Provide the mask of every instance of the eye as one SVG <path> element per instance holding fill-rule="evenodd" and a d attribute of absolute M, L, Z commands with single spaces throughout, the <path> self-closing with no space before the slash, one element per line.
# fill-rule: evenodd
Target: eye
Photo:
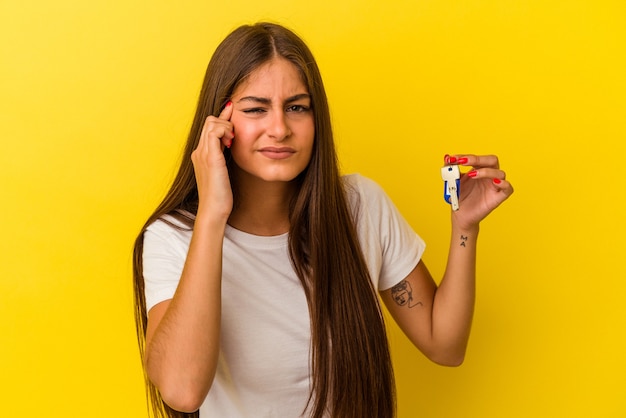
<path fill-rule="evenodd" d="M 303 105 L 295 104 L 297 105 L 292 105 L 286 108 L 286 111 L 289 112 L 299 113 L 306 112 L 310 110 L 310 107 Z"/>
<path fill-rule="evenodd" d="M 258 107 L 256 108 L 251 108 L 243 109 L 242 112 L 248 114 L 259 114 L 264 113 L 267 111 L 263 108 Z"/>

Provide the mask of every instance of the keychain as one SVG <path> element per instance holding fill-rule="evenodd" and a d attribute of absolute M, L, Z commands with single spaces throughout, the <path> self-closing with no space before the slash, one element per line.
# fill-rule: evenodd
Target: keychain
<path fill-rule="evenodd" d="M 447 165 L 441 168 L 441 175 L 444 182 L 444 199 L 447 203 L 451 204 L 452 210 L 457 211 L 459 208 L 460 179 L 460 171 L 458 165 Z"/>

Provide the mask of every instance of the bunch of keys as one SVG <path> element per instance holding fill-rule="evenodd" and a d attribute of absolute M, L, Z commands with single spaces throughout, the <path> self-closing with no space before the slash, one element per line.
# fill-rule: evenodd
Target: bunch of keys
<path fill-rule="evenodd" d="M 447 165 L 441 168 L 441 174 L 444 181 L 444 199 L 447 203 L 451 204 L 452 210 L 457 211 L 459 208 L 460 179 L 460 171 L 458 165 Z"/>

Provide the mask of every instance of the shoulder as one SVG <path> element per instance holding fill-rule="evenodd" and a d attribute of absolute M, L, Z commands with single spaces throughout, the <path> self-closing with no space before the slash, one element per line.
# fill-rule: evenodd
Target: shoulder
<path fill-rule="evenodd" d="M 381 186 L 373 180 L 357 173 L 342 176 L 342 180 L 349 200 L 359 197 L 371 200 L 381 196 L 385 196 L 385 193 Z"/>
<path fill-rule="evenodd" d="M 366 224 L 374 226 L 376 230 L 383 220 L 393 213 L 393 203 L 380 185 L 371 179 L 359 174 L 350 174 L 342 177 L 346 195 L 346 199 L 354 220 L 356 224 Z"/>
<path fill-rule="evenodd" d="M 187 230 L 191 231 L 190 227 L 186 225 L 178 219 L 170 215 L 164 215 L 153 222 L 146 227 L 146 232 L 151 234 L 162 235 L 167 235 L 176 234 L 179 232 L 186 232 Z"/>
<path fill-rule="evenodd" d="M 193 218 L 185 216 L 175 216 L 167 214 L 162 216 L 147 226 L 144 235 L 144 252 L 161 248 L 179 248 L 184 252 L 191 239 L 193 228 Z"/>
<path fill-rule="evenodd" d="M 195 219 L 195 215 L 189 212 L 181 210 L 171 214 L 164 214 L 146 227 L 146 231 L 157 233 L 174 233 L 178 231 L 184 232 L 191 232 L 193 229 L 193 223 Z"/>
<path fill-rule="evenodd" d="M 355 225 L 364 256 L 374 284 L 377 288 L 381 290 L 390 288 L 408 275 L 417 264 L 423 252 L 425 246 L 422 240 L 413 230 L 401 214 L 385 191 L 375 181 L 358 174 L 343 176 L 347 199 L 355 221 Z"/>
<path fill-rule="evenodd" d="M 352 209 L 367 209 L 379 211 L 383 207 L 389 206 L 392 202 L 381 186 L 373 180 L 357 173 L 353 174 L 345 175 L 342 178 L 348 202 Z"/>
<path fill-rule="evenodd" d="M 351 189 L 355 189 L 360 192 L 364 190 L 368 190 L 377 189 L 382 191 L 381 187 L 373 180 L 358 173 L 353 173 L 351 174 L 347 174 L 342 176 L 342 180 L 347 190 Z"/>

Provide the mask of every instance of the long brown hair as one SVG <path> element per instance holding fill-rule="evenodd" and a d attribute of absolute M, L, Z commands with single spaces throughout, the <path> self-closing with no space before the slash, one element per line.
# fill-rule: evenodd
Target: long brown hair
<path fill-rule="evenodd" d="M 142 360 L 145 353 L 145 337 L 147 318 L 142 267 L 143 233 L 148 225 L 166 214 L 174 215 L 192 227 L 193 220 L 180 214 L 185 211 L 196 214 L 199 197 L 190 155 L 197 146 L 204 121 L 208 115 L 218 115 L 237 87 L 255 69 L 278 55 L 293 63 L 299 71 L 311 97 L 315 123 L 315 137 L 310 164 L 298 178 L 299 188 L 290 207 L 289 251 L 292 264 L 302 283 L 307 299 L 311 321 L 312 347 L 311 365 L 312 383 L 308 406 L 312 418 L 320 418 L 326 415 L 344 418 L 359 418 L 370 416 L 385 418 L 395 416 L 395 386 L 384 322 L 376 292 L 370 278 L 357 236 L 353 217 L 348 207 L 345 188 L 340 176 L 331 126 L 329 109 L 321 75 L 311 52 L 299 37 L 284 27 L 269 23 L 238 27 L 219 45 L 209 63 L 196 112 L 179 170 L 168 193 L 155 211 L 148 219 L 135 243 L 134 256 L 135 318 Z M 155 386 L 146 378 L 149 403 L 156 417 L 198 417 L 197 412 L 191 414 L 176 412 L 163 403 Z M 235 205 L 238 192 L 234 189 Z"/>

